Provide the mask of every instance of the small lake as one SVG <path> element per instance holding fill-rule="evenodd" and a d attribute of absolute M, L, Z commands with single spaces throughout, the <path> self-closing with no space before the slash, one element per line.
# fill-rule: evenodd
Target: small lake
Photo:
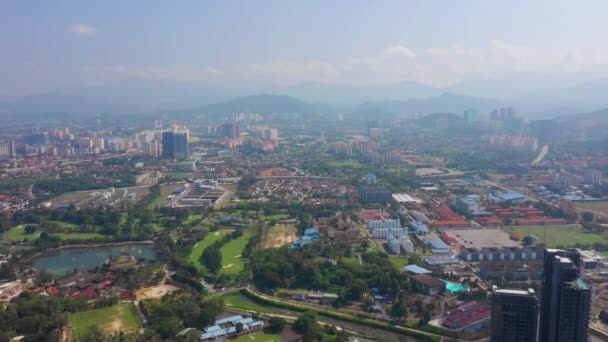
<path fill-rule="evenodd" d="M 46 254 L 35 259 L 33 265 L 34 269 L 44 270 L 52 274 L 60 276 L 72 271 L 76 268 L 80 271 L 91 270 L 97 266 L 101 266 L 110 256 L 117 256 L 126 253 L 140 258 L 144 258 L 148 263 L 156 260 L 157 256 L 157 252 L 152 244 L 133 243 L 133 244 L 75 248 L 69 248 L 56 251 Z"/>

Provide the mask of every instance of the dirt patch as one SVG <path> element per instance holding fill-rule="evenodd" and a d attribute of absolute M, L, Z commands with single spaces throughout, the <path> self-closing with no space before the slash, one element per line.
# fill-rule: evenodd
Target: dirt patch
<path fill-rule="evenodd" d="M 271 248 L 280 247 L 287 244 L 294 242 L 298 239 L 297 234 L 297 227 L 293 224 L 277 224 L 269 229 L 262 243 L 262 248 Z"/>
<path fill-rule="evenodd" d="M 163 297 L 166 293 L 171 293 L 179 289 L 179 288 L 172 285 L 163 284 L 149 287 L 142 288 L 136 291 L 135 294 L 137 300 L 150 299 L 154 299 Z"/>

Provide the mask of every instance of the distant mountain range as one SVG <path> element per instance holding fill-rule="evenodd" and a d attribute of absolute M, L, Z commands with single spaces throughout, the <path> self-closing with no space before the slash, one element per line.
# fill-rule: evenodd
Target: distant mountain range
<path fill-rule="evenodd" d="M 501 80 L 463 83 L 450 86 L 449 91 L 413 82 L 401 82 L 396 84 L 359 86 L 310 82 L 288 87 L 281 87 L 258 84 L 246 84 L 236 87 L 187 84 L 167 84 L 144 81 L 135 81 L 103 86 L 21 97 L 0 96 L 0 117 L 10 115 L 22 115 L 33 116 L 48 113 L 55 115 L 76 115 L 84 118 L 96 115 L 141 115 L 156 116 L 160 113 L 172 117 L 186 118 L 191 115 L 204 114 L 219 118 L 236 112 L 283 113 L 296 113 L 306 116 L 322 115 L 326 117 L 341 112 L 346 116 L 363 119 L 369 117 L 404 117 L 421 116 L 432 113 L 460 113 L 469 108 L 477 109 L 480 118 L 497 106 L 513 106 L 520 115 L 531 119 L 559 117 L 574 113 L 587 113 L 602 108 L 608 108 L 608 99 L 603 92 L 608 86 L 608 78 L 565 85 L 578 80 L 566 77 L 556 78 L 555 87 L 532 93 L 530 89 L 539 89 L 541 82 L 532 82 L 533 77 L 513 77 L 504 82 L 512 89 L 519 79 L 530 83 L 522 83 L 522 91 L 509 93 L 515 97 L 506 98 L 487 96 L 493 94 L 499 94 Z M 259 93 L 259 89 L 267 89 L 262 95 L 247 95 Z M 485 94 L 481 96 L 470 96 L 474 93 Z"/>
<path fill-rule="evenodd" d="M 464 95 L 445 93 L 437 96 L 421 99 L 415 99 L 403 101 L 389 101 L 369 102 L 361 104 L 353 113 L 354 117 L 367 117 L 371 116 L 382 117 L 405 117 L 422 116 L 433 113 L 456 113 L 460 114 L 467 109 L 474 108 L 482 115 L 501 105 L 501 101 L 473 97 Z"/>

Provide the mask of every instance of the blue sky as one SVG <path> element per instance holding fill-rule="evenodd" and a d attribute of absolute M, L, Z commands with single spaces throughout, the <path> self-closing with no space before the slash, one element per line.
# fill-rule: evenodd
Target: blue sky
<path fill-rule="evenodd" d="M 608 71 L 608 25 L 605 19 L 608 8 L 607 1 L 390 1 L 157 1 L 63 1 L 6 0 L 0 4 L 0 42 L 2 46 L 0 60 L 0 95 L 19 95 L 59 89 L 69 86 L 94 85 L 131 80 L 233 84 L 241 82 L 256 82 L 272 84 L 294 84 L 307 81 L 355 84 L 391 83 L 406 80 L 439 86 L 480 78 L 499 78 L 514 73 L 581 73 L 602 74 Z"/>

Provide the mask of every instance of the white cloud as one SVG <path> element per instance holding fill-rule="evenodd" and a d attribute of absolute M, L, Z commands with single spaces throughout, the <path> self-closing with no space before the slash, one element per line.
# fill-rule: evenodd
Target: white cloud
<path fill-rule="evenodd" d="M 95 35 L 99 32 L 98 29 L 92 26 L 87 24 L 77 23 L 78 24 L 74 24 L 71 28 L 71 31 L 75 34 L 79 36 L 86 36 L 86 37 Z"/>
<path fill-rule="evenodd" d="M 484 46 L 471 48 L 458 46 L 415 49 L 400 45 L 391 46 L 371 56 L 355 58 L 334 62 L 318 60 L 295 61 L 291 60 L 275 60 L 264 63 L 227 65 L 221 67 L 180 65 L 176 66 L 139 66 L 135 67 L 117 66 L 89 67 L 86 71 L 96 73 L 97 77 L 116 79 L 145 79 L 202 82 L 218 80 L 237 82 L 243 80 L 282 84 L 294 84 L 305 81 L 318 81 L 334 83 L 366 84 L 411 81 L 438 86 L 445 86 L 461 81 L 474 78 L 499 78 L 513 73 L 532 72 L 546 73 L 557 72 L 608 72 L 608 49 L 587 49 L 576 47 L 563 48 L 523 46 L 499 40 L 493 40 Z"/>
<path fill-rule="evenodd" d="M 107 81 L 111 81 L 129 79 L 139 79 L 163 81 L 192 82 L 213 80 L 223 76 L 224 72 L 220 69 L 212 67 L 199 67 L 179 65 L 173 65 L 171 66 L 91 66 L 79 68 L 78 71 L 95 78 L 101 78 Z"/>

